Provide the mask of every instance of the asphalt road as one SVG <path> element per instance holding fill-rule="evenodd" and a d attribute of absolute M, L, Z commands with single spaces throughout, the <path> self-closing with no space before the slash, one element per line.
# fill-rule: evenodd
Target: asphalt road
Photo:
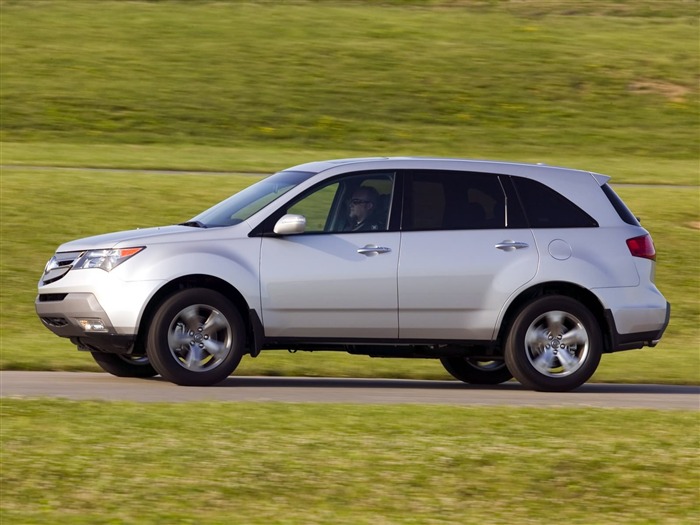
<path fill-rule="evenodd" d="M 454 381 L 436 381 L 380 379 L 258 377 L 232 377 L 214 387 L 179 387 L 159 378 L 145 379 L 118 378 L 104 373 L 36 372 L 2 371 L 0 375 L 0 396 L 5 397 L 36 398 L 45 397 L 79 400 L 94 400 L 156 402 L 218 401 L 293 402 L 384 404 L 412 403 L 475 406 L 594 407 L 700 410 L 700 386 L 637 385 L 623 384 L 587 384 L 572 392 L 562 393 L 543 393 L 530 391 L 513 382 L 493 387 L 477 387 Z"/>

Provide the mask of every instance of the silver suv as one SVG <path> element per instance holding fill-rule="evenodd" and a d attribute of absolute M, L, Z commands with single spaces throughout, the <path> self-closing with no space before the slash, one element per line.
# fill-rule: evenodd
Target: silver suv
<path fill-rule="evenodd" d="M 453 377 L 472 384 L 498 384 L 514 377 L 527 387 L 547 391 L 567 391 L 589 380 L 604 353 L 656 345 L 669 322 L 670 307 L 654 284 L 655 250 L 650 236 L 607 183 L 609 176 L 548 166 L 452 159 L 400 158 L 367 158 L 315 162 L 293 167 L 264 179 L 182 224 L 101 235 L 62 244 L 48 263 L 39 283 L 36 310 L 45 327 L 90 352 L 102 369 L 119 376 L 146 377 L 158 374 L 179 385 L 209 385 L 222 381 L 234 371 L 245 353 L 255 357 L 264 349 L 335 350 L 378 357 L 438 358 Z"/>

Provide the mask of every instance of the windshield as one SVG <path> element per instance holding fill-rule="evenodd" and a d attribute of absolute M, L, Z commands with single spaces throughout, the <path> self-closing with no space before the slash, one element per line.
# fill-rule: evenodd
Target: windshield
<path fill-rule="evenodd" d="M 264 179 L 235 194 L 198 215 L 184 225 L 196 225 L 202 227 L 212 227 L 229 226 L 240 223 L 250 217 L 297 185 L 311 177 L 314 173 L 306 172 L 283 171 Z"/>

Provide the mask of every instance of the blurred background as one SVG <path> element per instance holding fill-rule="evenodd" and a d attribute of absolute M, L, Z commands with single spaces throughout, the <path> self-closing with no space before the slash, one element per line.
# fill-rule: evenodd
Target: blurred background
<path fill-rule="evenodd" d="M 653 235 L 658 249 L 658 285 L 674 306 L 671 325 L 659 349 L 607 356 L 594 381 L 700 382 L 698 239 L 700 150 L 698 2 L 686 0 L 586 1 L 553 0 L 264 1 L 174 1 L 6 0 L 1 3 L 0 151 L 2 167 L 2 351 L 0 367 L 95 369 L 90 358 L 42 328 L 32 311 L 37 279 L 59 243 L 96 233 L 181 222 L 268 173 L 302 162 L 335 157 L 378 155 L 432 155 L 542 162 L 611 174 L 623 197 Z M 245 360 L 238 373 L 447 377 L 439 364 L 386 362 L 345 356 Z"/>
<path fill-rule="evenodd" d="M 657 250 L 657 285 L 672 304 L 672 321 L 659 347 L 604 356 L 593 382 L 700 384 L 700 73 L 699 4 L 697 0 L 282 0 L 0 0 L 0 370 L 98 370 L 91 357 L 42 327 L 34 311 L 36 283 L 58 244 L 98 233 L 181 222 L 264 176 L 297 163 L 336 157 L 376 155 L 432 155 L 542 162 L 604 173 L 654 238 Z M 550 523 L 679 523 L 698 523 L 698 412 L 618 409 L 415 406 L 266 403 L 130 403 L 1 398 L 0 522 L 7 523 L 393 524 Z M 449 379 L 441 364 L 425 360 L 385 360 L 341 354 L 268 352 L 255 359 L 246 357 L 235 374 Z"/>

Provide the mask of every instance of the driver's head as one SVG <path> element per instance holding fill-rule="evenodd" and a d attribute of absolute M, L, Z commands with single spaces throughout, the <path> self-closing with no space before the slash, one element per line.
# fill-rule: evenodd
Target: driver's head
<path fill-rule="evenodd" d="M 350 208 L 350 217 L 354 219 L 358 222 L 364 221 L 373 211 L 376 208 L 378 200 L 378 193 L 374 188 L 368 187 L 361 187 L 354 191 L 349 204 Z"/>

